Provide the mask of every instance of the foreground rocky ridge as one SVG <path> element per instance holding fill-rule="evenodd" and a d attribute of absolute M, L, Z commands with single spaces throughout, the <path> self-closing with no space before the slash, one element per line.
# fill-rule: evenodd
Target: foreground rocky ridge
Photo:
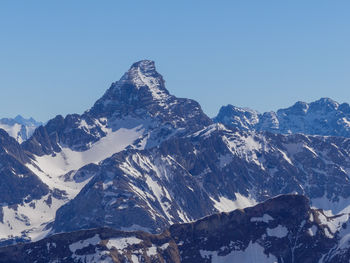
<path fill-rule="evenodd" d="M 58 234 L 34 243 L 13 246 L 0 248 L 0 262 L 86 262 L 165 262 L 169 263 L 188 262 L 247 262 L 251 263 L 272 262 L 349 262 L 349 239 L 347 235 L 349 226 L 349 214 L 344 214 L 329 218 L 322 210 L 311 209 L 308 201 L 305 197 L 297 195 L 282 195 L 264 202 L 253 207 L 237 210 L 227 213 L 216 214 L 191 223 L 174 225 L 159 235 L 153 235 L 142 231 L 132 232 L 124 232 L 106 228 L 92 229 L 69 233 Z"/>

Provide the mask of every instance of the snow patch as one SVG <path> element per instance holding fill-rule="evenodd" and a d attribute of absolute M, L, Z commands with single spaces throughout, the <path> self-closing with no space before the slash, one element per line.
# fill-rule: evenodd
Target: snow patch
<path fill-rule="evenodd" d="M 314 225 L 312 227 L 308 229 L 308 232 L 310 236 L 315 236 L 317 232 L 317 227 L 318 226 Z"/>
<path fill-rule="evenodd" d="M 274 220 L 270 215 L 266 214 L 265 214 L 261 217 L 253 217 L 249 220 L 252 222 L 260 222 L 269 223 L 269 222 Z"/>
<path fill-rule="evenodd" d="M 142 240 L 135 237 L 125 237 L 121 238 L 115 238 L 109 239 L 109 240 L 106 245 L 107 248 L 110 249 L 115 248 L 119 250 L 122 250 L 126 248 L 131 245 L 138 244 L 142 242 Z"/>
<path fill-rule="evenodd" d="M 264 248 L 259 245 L 260 244 L 250 242 L 247 248 L 243 251 L 235 251 L 235 250 L 224 256 L 218 255 L 218 252 L 214 251 L 210 251 L 200 250 L 200 254 L 202 258 L 211 260 L 211 263 L 227 263 L 238 262 L 261 263 L 277 263 L 278 261 L 276 257 L 271 254 L 267 255 L 264 253 Z"/>
<path fill-rule="evenodd" d="M 47 201 L 50 196 L 50 194 L 44 196 L 38 200 L 34 200 L 29 203 L 18 204 L 16 209 L 10 207 L 6 205 L 2 207 L 3 211 L 3 223 L 0 222 L 0 239 L 6 239 L 15 236 L 21 236 L 25 232 L 27 237 L 31 238 L 31 241 L 36 241 L 44 237 L 50 230 L 44 228 L 48 223 L 53 221 L 55 217 L 56 210 L 64 204 L 66 203 L 66 200 L 57 199 L 51 196 L 51 203 Z"/>
<path fill-rule="evenodd" d="M 270 236 L 280 238 L 286 237 L 288 234 L 288 230 L 285 226 L 279 225 L 277 227 L 272 229 L 268 228 L 267 229 L 267 235 Z"/>
<path fill-rule="evenodd" d="M 101 240 L 98 234 L 96 234 L 96 235 L 90 238 L 73 243 L 70 245 L 69 246 L 70 251 L 74 253 L 78 250 L 89 246 L 91 245 L 96 246 Z"/>
<path fill-rule="evenodd" d="M 157 255 L 157 247 L 153 245 L 151 247 L 147 248 L 147 254 L 149 257 Z"/>
<path fill-rule="evenodd" d="M 236 200 L 231 200 L 223 196 L 219 196 L 219 201 L 218 201 L 212 197 L 210 197 L 214 204 L 213 204 L 216 209 L 220 212 L 228 212 L 236 209 L 240 209 L 253 206 L 257 204 L 257 202 L 253 199 L 249 197 L 246 197 L 238 193 L 235 193 L 236 197 Z"/>

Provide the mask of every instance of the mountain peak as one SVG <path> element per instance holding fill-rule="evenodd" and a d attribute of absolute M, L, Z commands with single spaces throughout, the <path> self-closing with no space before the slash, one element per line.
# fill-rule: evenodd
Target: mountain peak
<path fill-rule="evenodd" d="M 326 97 L 323 97 L 318 100 L 314 102 L 319 103 L 324 103 L 328 104 L 329 103 L 334 104 L 338 104 L 337 102 L 330 98 Z"/>
<path fill-rule="evenodd" d="M 165 87 L 165 82 L 161 74 L 156 71 L 155 62 L 151 60 L 142 60 L 133 64 L 127 72 L 122 76 L 120 80 L 113 83 L 103 96 L 103 97 L 98 100 L 90 111 L 92 113 L 102 113 L 111 112 L 109 113 L 116 112 L 126 114 L 148 106 L 152 104 L 161 104 L 170 97 L 171 97 L 168 91 Z"/>
<path fill-rule="evenodd" d="M 157 73 L 156 70 L 155 66 L 155 62 L 151 60 L 143 60 L 133 63 L 129 71 L 135 69 L 139 69 L 143 74 L 152 73 Z"/>
<path fill-rule="evenodd" d="M 320 99 L 310 104 L 317 104 L 319 105 L 331 107 L 335 109 L 339 106 L 339 103 L 329 98 L 323 97 L 325 98 L 320 98 Z"/>
<path fill-rule="evenodd" d="M 164 83 L 163 77 L 156 71 L 155 62 L 150 60 L 142 60 L 133 64 L 130 68 L 119 81 L 115 83 L 118 88 L 126 84 L 130 84 L 134 85 L 137 89 L 146 88 L 146 90 L 150 91 L 153 98 L 156 99 L 164 99 L 169 93 L 166 89 Z"/>
<path fill-rule="evenodd" d="M 301 116 L 306 114 L 309 108 L 309 104 L 305 102 L 301 101 L 297 101 L 295 104 L 290 107 L 282 109 L 277 110 L 277 114 L 285 116 L 285 115 L 292 114 L 296 115 Z"/>

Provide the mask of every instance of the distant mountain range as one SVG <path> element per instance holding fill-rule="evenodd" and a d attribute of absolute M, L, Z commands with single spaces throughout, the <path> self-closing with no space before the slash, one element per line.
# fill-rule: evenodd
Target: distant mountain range
<path fill-rule="evenodd" d="M 105 262 L 181 262 L 232 262 L 227 260 L 248 260 L 244 262 L 330 262 L 345 262 L 348 258 L 346 228 L 350 211 L 350 160 L 349 105 L 337 103 L 327 98 L 308 104 L 300 102 L 289 108 L 272 113 L 259 114 L 255 111 L 231 106 L 223 107 L 215 119 L 209 119 L 196 101 L 176 97 L 170 94 L 161 75 L 157 72 L 153 61 L 143 60 L 132 65 L 119 81 L 114 82 L 102 97 L 89 109 L 83 113 L 56 117 L 37 128 L 29 138 L 15 139 L 0 128 L 0 247 L 23 242 L 39 242 L 0 249 L 0 258 L 24 262 L 46 262 L 57 259 L 61 262 L 96 262 L 96 258 Z M 228 229 L 239 229 L 239 232 L 226 233 Z M 234 210 L 229 214 L 216 214 Z M 257 258 L 247 257 L 253 253 Z M 179 245 L 183 241 L 187 246 Z"/>
<path fill-rule="evenodd" d="M 266 112 L 261 114 L 256 111 L 246 108 L 241 108 L 230 105 L 224 106 L 220 109 L 219 113 L 214 119 L 215 122 L 222 123 L 229 127 L 233 127 L 245 130 L 270 131 L 276 133 L 288 134 L 299 133 L 312 135 L 337 136 L 350 137 L 350 107 L 348 103 L 340 104 L 328 98 L 322 98 L 319 100 L 311 103 L 299 102 L 290 107 L 285 109 L 281 109 L 276 112 Z"/>
<path fill-rule="evenodd" d="M 1 129 L 5 130 L 8 134 L 14 138 L 20 143 L 28 139 L 33 133 L 36 128 L 43 124 L 43 123 L 35 121 L 33 118 L 26 119 L 21 116 L 22 115 L 18 115 L 14 118 L 4 118 L 0 119 L 0 129 Z"/>

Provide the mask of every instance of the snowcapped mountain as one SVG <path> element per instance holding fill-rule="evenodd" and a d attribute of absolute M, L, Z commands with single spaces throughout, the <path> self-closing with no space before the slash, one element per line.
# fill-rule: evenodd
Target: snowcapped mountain
<path fill-rule="evenodd" d="M 8 134 L 14 138 L 20 143 L 21 143 L 29 138 L 33 133 L 35 129 L 41 125 L 43 123 L 35 121 L 33 118 L 26 119 L 19 115 L 13 119 L 9 118 L 4 118 L 0 119 L 0 129 L 1 129 L 5 130 Z"/>
<path fill-rule="evenodd" d="M 0 262 L 98 262 L 166 262 L 171 263 L 184 262 L 245 262 L 249 263 L 302 262 L 342 263 L 350 261 L 348 228 L 349 222 L 349 214 L 345 213 L 338 216 L 328 216 L 324 211 L 310 208 L 308 200 L 304 197 L 299 195 L 282 195 L 264 202 L 253 207 L 235 210 L 229 213 L 216 214 L 190 223 L 176 224 L 167 229 L 161 235 L 154 235 L 140 231 L 136 232 L 123 232 L 108 228 L 101 228 L 54 235 L 37 242 L 8 247 L 0 248 Z"/>
<path fill-rule="evenodd" d="M 161 143 L 158 147 L 142 150 L 128 149 L 116 154 L 100 163 L 91 180 L 74 199 L 59 209 L 53 226 L 54 232 L 65 232 L 102 226 L 128 230 L 142 229 L 152 232 L 159 232 L 165 227 L 175 223 L 192 221 L 210 214 L 250 206 L 279 194 L 296 193 L 308 196 L 315 207 L 326 209 L 334 214 L 350 210 L 350 183 L 349 179 L 350 165 L 350 139 L 341 137 L 330 137 L 247 132 L 229 129 L 220 124 L 214 124 L 188 135 L 176 136 Z"/>
<path fill-rule="evenodd" d="M 153 61 L 144 60 L 134 64 L 130 68 L 119 81 L 115 82 L 95 104 L 92 108 L 81 115 L 58 116 L 51 120 L 47 124 L 36 129 L 31 138 L 18 146 L 27 158 L 21 160 L 21 165 L 37 178 L 47 189 L 46 195 L 41 195 L 27 203 L 24 198 L 16 200 L 14 208 L 7 202 L 2 203 L 3 215 L 2 221 L 0 221 L 0 240 L 5 244 L 14 239 L 33 239 L 40 238 L 37 233 L 47 234 L 50 229 L 47 224 L 54 220 L 56 210 L 65 203 L 74 198 L 91 179 L 98 167 L 99 162 L 127 148 L 134 149 L 146 149 L 156 146 L 161 142 L 175 136 L 188 134 L 213 123 L 202 111 L 198 103 L 192 100 L 177 98 L 169 93 L 165 88 L 162 76 L 156 72 Z M 22 175 L 14 171 L 10 177 L 16 179 Z M 5 177 L 0 179 L 7 183 Z"/>
<path fill-rule="evenodd" d="M 142 230 L 151 233 L 161 233 L 168 240 L 173 239 L 172 228 L 184 233 L 197 224 L 193 222 L 209 215 L 253 206 L 277 195 L 293 193 L 308 197 L 314 210 L 323 208 L 326 222 L 350 213 L 350 137 L 342 136 L 347 132 L 344 120 L 348 120 L 348 108 L 325 98 L 310 104 L 298 103 L 291 108 L 261 115 L 254 111 L 231 107 L 222 109 L 222 117 L 215 118 L 216 124 L 204 114 L 199 104 L 193 100 L 178 98 L 170 94 L 165 87 L 163 77 L 157 72 L 153 61 L 145 60 L 136 63 L 88 110 L 80 115 L 57 116 L 35 130 L 31 137 L 21 144 L 0 129 L 0 246 L 20 242 L 36 241 L 45 237 L 63 239 L 76 244 L 70 249 L 64 248 L 68 261 L 72 254 L 83 260 L 87 252 L 98 251 L 100 258 L 108 258 L 109 253 L 122 262 L 122 256 L 107 246 L 107 239 L 129 234 L 113 230 L 111 236 L 100 230 L 85 231 L 86 229 L 106 227 L 124 231 Z M 262 235 L 245 241 L 235 250 L 257 252 L 267 255 L 267 261 L 289 255 L 275 250 L 288 251 Z M 194 256 L 205 262 L 214 262 L 227 252 L 202 246 Z M 292 195 L 284 204 L 291 204 L 289 213 L 309 213 L 309 208 L 305 198 Z M 330 252 L 324 242 L 333 246 L 343 244 L 334 239 L 335 230 L 329 230 L 329 237 L 320 236 L 320 254 L 310 255 L 312 259 Z M 159 242 L 150 234 L 142 234 L 138 239 L 148 238 L 147 247 L 157 254 Z M 190 255 L 197 243 L 192 243 L 181 253 L 193 261 Z M 268 208 L 259 205 L 252 209 L 257 217 L 265 217 L 257 212 Z M 50 253 L 58 245 L 45 244 L 47 251 L 40 254 Z M 175 256 L 182 248 L 176 245 L 173 250 L 166 252 Z M 91 237 L 97 245 L 85 247 Z M 268 224 L 264 228 L 265 233 L 276 227 Z M 231 254 L 233 248 L 222 243 Z M 277 213 L 269 212 L 270 216 L 277 219 Z M 295 202 L 300 202 L 304 210 L 300 210 Z M 75 234 L 55 234 L 76 231 Z M 286 221 L 283 226 L 292 229 Z M 235 219 L 235 227 L 241 221 Z"/>
<path fill-rule="evenodd" d="M 221 108 L 218 114 L 214 119 L 215 122 L 222 123 L 230 127 L 234 127 L 245 130 L 250 130 L 267 131 L 286 134 L 294 133 L 298 133 L 314 135 L 337 136 L 350 137 L 350 106 L 346 103 L 340 104 L 328 98 L 323 98 L 312 103 L 298 102 L 286 109 L 281 109 L 276 112 L 266 112 L 262 114 L 250 109 L 237 107 L 230 105 L 225 106 Z"/>
<path fill-rule="evenodd" d="M 161 75 L 157 72 L 153 61 L 145 60 L 133 64 L 120 80 L 112 84 L 103 96 L 96 102 L 92 108 L 81 115 L 69 115 L 64 118 L 60 115 L 50 121 L 43 127 L 37 129 L 31 138 L 23 144 L 25 149 L 40 156 L 63 152 L 68 149 L 78 152 L 83 152 L 94 148 L 97 142 L 106 144 L 103 148 L 113 145 L 117 147 L 101 159 L 108 157 L 112 154 L 121 150 L 117 145 L 125 142 L 125 146 L 134 143 L 135 148 L 148 148 L 156 145 L 161 141 L 177 133 L 181 133 L 199 129 L 213 122 L 202 112 L 200 105 L 193 100 L 177 98 L 169 94 L 164 85 L 164 81 Z"/>

